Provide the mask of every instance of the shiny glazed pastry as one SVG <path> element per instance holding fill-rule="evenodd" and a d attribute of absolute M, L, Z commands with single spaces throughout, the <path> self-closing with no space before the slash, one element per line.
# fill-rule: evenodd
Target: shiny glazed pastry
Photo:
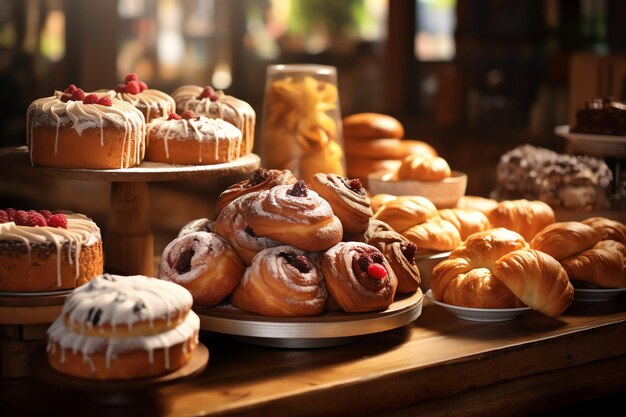
<path fill-rule="evenodd" d="M 472 209 L 481 211 L 484 214 L 488 216 L 489 212 L 495 208 L 498 204 L 498 200 L 478 196 L 464 195 L 459 200 L 457 204 L 456 208 L 465 209 Z"/>
<path fill-rule="evenodd" d="M 399 197 L 394 195 L 383 193 L 371 195 L 370 199 L 371 203 L 371 207 L 374 213 L 378 212 L 385 204 L 391 202 Z"/>
<path fill-rule="evenodd" d="M 580 253 L 564 259 L 560 261 L 567 273 L 571 281 L 572 280 L 578 285 L 583 287 L 590 285 L 602 288 L 626 288 L 626 271 L 625 267 L 626 263 L 624 256 L 626 249 L 621 243 L 611 240 L 604 240 L 599 242 L 591 248 L 583 251 Z"/>
<path fill-rule="evenodd" d="M 219 195 L 217 200 L 215 213 L 217 217 L 224 207 L 232 201 L 241 196 L 247 194 L 269 189 L 277 185 L 294 184 L 297 182 L 297 178 L 288 170 L 282 170 L 258 168 L 249 179 L 238 182 L 230 186 Z"/>
<path fill-rule="evenodd" d="M 486 230 L 491 228 L 490 222 L 485 214 L 480 211 L 472 209 L 462 209 L 455 208 L 451 209 L 440 209 L 438 212 L 441 218 L 448 221 L 454 225 L 459 232 L 461 240 L 465 240 L 470 235 L 477 232 Z"/>
<path fill-rule="evenodd" d="M 441 251 L 449 251 L 454 249 L 459 246 L 462 242 L 458 229 L 451 223 L 439 217 L 433 217 L 425 222 L 417 224 L 403 231 L 402 235 L 417 246 L 418 250 Z"/>
<path fill-rule="evenodd" d="M 184 165 L 204 165 L 231 162 L 239 158 L 242 140 L 241 131 L 232 125 L 220 119 L 212 119 L 196 114 L 191 111 L 186 111 L 179 115 L 171 112 L 168 116 L 154 119 L 147 125 L 147 143 L 145 159 L 148 161 Z"/>
<path fill-rule="evenodd" d="M 503 227 L 518 232 L 528 241 L 532 240 L 537 233 L 547 226 L 555 222 L 555 215 L 553 209 L 543 201 L 519 199 L 521 200 L 507 200 L 499 202 L 496 208 L 490 211 L 488 217 L 492 227 Z"/>
<path fill-rule="evenodd" d="M 451 170 L 446 160 L 440 157 L 426 157 L 422 155 L 413 154 L 404 158 L 395 175 L 395 179 L 400 180 L 436 181 L 442 180 L 451 176 Z"/>
<path fill-rule="evenodd" d="M 315 252 L 327 249 L 340 241 L 343 236 L 343 229 L 340 221 L 334 214 L 330 204 L 315 192 L 308 189 L 304 181 L 300 180 L 295 185 L 280 185 L 267 190 L 256 193 L 244 215 L 246 221 L 256 236 L 261 236 L 291 245 L 306 251 Z"/>
<path fill-rule="evenodd" d="M 581 222 L 590 226 L 597 230 L 600 234 L 602 240 L 613 240 L 626 245 L 626 226 L 621 222 L 603 217 L 591 217 L 581 221 Z"/>
<path fill-rule="evenodd" d="M 325 311 L 327 299 L 327 292 L 324 279 L 319 268 L 304 251 L 291 246 L 284 245 L 263 250 L 257 254 L 246 271 L 240 284 L 235 289 L 230 298 L 231 302 L 239 308 L 265 316 L 278 317 L 294 317 L 318 315 Z"/>
<path fill-rule="evenodd" d="M 130 73 L 125 78 L 124 83 L 118 84 L 115 90 L 115 97 L 130 104 L 139 110 L 144 116 L 147 124 L 157 118 L 164 117 L 171 113 L 176 111 L 175 103 L 173 98 L 164 92 L 154 89 L 149 89 L 145 82 L 141 81 L 136 73 Z"/>
<path fill-rule="evenodd" d="M 176 103 L 176 112 L 181 114 L 189 109 L 199 115 L 203 115 L 209 118 L 222 119 L 237 128 L 242 132 L 242 142 L 240 152 L 241 155 L 248 155 L 253 151 L 256 117 L 256 113 L 250 104 L 242 100 L 226 94 L 220 90 L 216 91 L 210 86 L 183 85 L 176 90 L 171 94 Z"/>
<path fill-rule="evenodd" d="M 534 236 L 530 243 L 530 247 L 534 249 L 539 250 L 550 255 L 559 261 L 588 249 L 597 244 L 601 239 L 600 233 L 592 227 L 577 221 L 572 221 L 568 222 L 557 222 L 547 226 Z"/>
<path fill-rule="evenodd" d="M 351 179 L 335 174 L 329 174 L 319 173 L 314 176 L 312 180 L 308 185 L 310 189 L 316 192 L 323 198 L 330 203 L 334 213 L 342 223 L 344 233 L 359 233 L 364 231 L 369 225 L 369 221 L 373 214 L 370 204 L 370 200 L 366 192 L 361 183 L 358 179 Z"/>
<path fill-rule="evenodd" d="M 0 211 L 0 292 L 41 292 L 75 288 L 84 284 L 103 272 L 103 253 L 100 229 L 92 220 L 83 215 L 74 213 L 54 214 L 46 210 L 38 212 L 33 210 L 25 211 L 8 208 Z"/>
<path fill-rule="evenodd" d="M 382 253 L 376 248 L 368 244 L 357 242 L 340 242 L 322 254 L 321 261 L 321 267 L 329 293 L 336 304 L 347 312 L 363 312 L 387 309 L 393 301 L 398 283 L 394 272 Z"/>
<path fill-rule="evenodd" d="M 414 226 L 425 222 L 428 220 L 438 216 L 437 208 L 431 201 L 426 198 L 419 196 L 401 196 L 392 200 L 385 204 L 374 214 L 374 218 L 382 221 L 388 224 L 398 232 L 402 232 Z"/>
<path fill-rule="evenodd" d="M 27 142 L 32 165 L 62 168 L 107 169 L 119 169 L 132 167 L 140 164 L 144 157 L 145 147 L 145 120 L 143 114 L 132 105 L 105 94 L 88 94 L 73 84 L 63 91 L 55 91 L 54 95 L 33 101 L 27 111 Z"/>
<path fill-rule="evenodd" d="M 398 233 L 393 231 L 389 231 L 378 233 L 366 242 L 379 249 L 389 263 L 398 281 L 397 292 L 401 294 L 414 292 L 418 289 L 421 282 L 420 272 L 415 262 L 415 256 L 417 249 L 416 245 Z"/>
<path fill-rule="evenodd" d="M 238 255 L 225 239 L 214 233 L 208 232 L 194 232 L 174 240 L 166 246 L 161 257 L 158 272 L 158 277 L 163 280 L 170 281 L 185 287 L 192 294 L 195 304 L 201 306 L 215 306 L 227 297 L 239 283 L 245 270 L 245 265 Z"/>
<path fill-rule="evenodd" d="M 173 283 L 143 276 L 120 276 L 105 274 L 95 278 L 87 284 L 74 290 L 66 300 L 61 314 L 48 330 L 47 354 L 50 365 L 59 372 L 77 377 L 99 379 L 126 379 L 151 377 L 174 371 L 189 362 L 198 344 L 199 318 L 191 309 L 192 296 L 185 288 Z"/>

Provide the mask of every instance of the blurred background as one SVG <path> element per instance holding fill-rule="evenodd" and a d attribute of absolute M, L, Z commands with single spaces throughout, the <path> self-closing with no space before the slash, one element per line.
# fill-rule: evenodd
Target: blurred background
<path fill-rule="evenodd" d="M 381 112 L 398 118 L 405 125 L 406 137 L 431 143 L 453 168 L 468 173 L 468 194 L 488 196 L 496 184 L 495 168 L 501 155 L 524 142 L 561 152 L 565 151 L 564 139 L 554 133 L 555 126 L 571 123 L 577 109 L 582 107 L 587 98 L 612 96 L 623 100 L 626 96 L 626 1 L 616 0 L 264 0 L 0 0 L 0 146 L 4 148 L 25 145 L 25 113 L 30 102 L 73 83 L 86 90 L 114 87 L 128 72 L 135 72 L 151 87 L 170 93 L 182 84 L 211 85 L 252 104 L 260 120 L 266 66 L 278 63 L 317 63 L 337 67 L 342 116 L 360 112 Z M 0 206 L 63 208 L 87 213 L 104 226 L 109 208 L 107 183 L 51 180 L 28 172 L 12 172 L 6 167 L 0 167 Z M 214 199 L 224 185 L 200 180 L 181 183 L 151 183 L 151 220 L 165 242 L 188 220 L 209 215 Z"/>

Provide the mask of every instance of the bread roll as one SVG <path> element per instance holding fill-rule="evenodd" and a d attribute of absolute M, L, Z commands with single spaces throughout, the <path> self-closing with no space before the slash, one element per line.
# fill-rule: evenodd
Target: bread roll
<path fill-rule="evenodd" d="M 395 175 L 396 179 L 401 180 L 437 181 L 442 180 L 451 176 L 451 170 L 446 160 L 440 157 L 426 157 L 421 155 L 413 154 L 404 158 Z"/>
<path fill-rule="evenodd" d="M 369 113 L 358 113 L 347 116 L 343 118 L 343 133 L 345 138 L 359 139 L 364 140 L 387 138 L 394 138 L 399 139 L 404 136 L 404 129 L 401 123 L 393 117 L 388 115 L 368 112 Z"/>

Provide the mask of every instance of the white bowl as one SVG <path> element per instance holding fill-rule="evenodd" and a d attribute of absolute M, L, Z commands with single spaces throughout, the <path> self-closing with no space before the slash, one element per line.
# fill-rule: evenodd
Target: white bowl
<path fill-rule="evenodd" d="M 460 199 L 465 193 L 467 185 L 467 174 L 453 170 L 450 177 L 442 180 L 436 181 L 402 180 L 393 180 L 393 172 L 384 171 L 370 174 L 368 178 L 368 184 L 369 190 L 372 195 L 381 194 L 388 194 L 397 196 L 414 195 L 425 197 L 431 201 L 438 209 L 455 207 Z"/>

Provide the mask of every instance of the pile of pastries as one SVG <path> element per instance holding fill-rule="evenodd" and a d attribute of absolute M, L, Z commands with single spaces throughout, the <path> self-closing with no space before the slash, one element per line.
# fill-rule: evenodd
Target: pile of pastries
<path fill-rule="evenodd" d="M 118 169 L 133 167 L 145 161 L 173 164 L 197 164 L 202 165 L 229 162 L 252 152 L 254 140 L 255 112 L 248 103 L 207 86 L 184 85 L 175 90 L 172 95 L 150 88 L 133 73 L 126 75 L 124 82 L 112 88 L 86 92 L 72 84 L 63 91 L 55 91 L 52 96 L 38 99 L 31 103 L 27 111 L 27 142 L 32 165 L 61 168 Z"/>

